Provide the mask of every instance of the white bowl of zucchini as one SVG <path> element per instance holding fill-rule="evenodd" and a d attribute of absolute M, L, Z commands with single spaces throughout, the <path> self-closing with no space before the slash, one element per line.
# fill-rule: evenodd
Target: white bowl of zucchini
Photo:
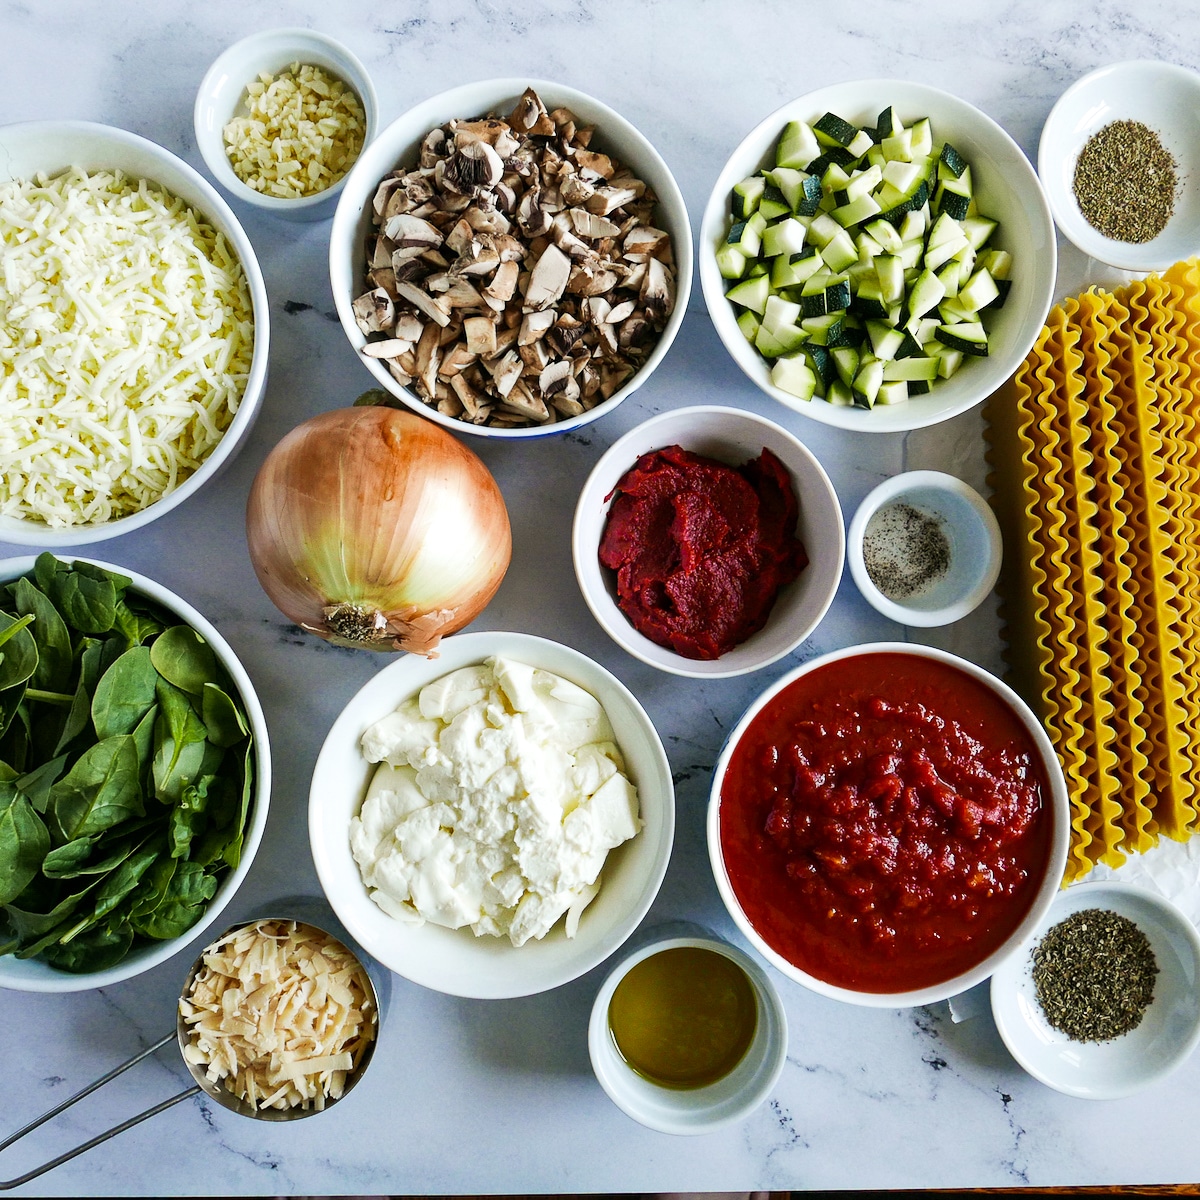
<path fill-rule="evenodd" d="M 792 101 L 761 122 L 740 144 L 718 177 L 701 221 L 699 262 L 703 294 L 718 334 L 746 376 L 781 403 L 825 424 L 861 431 L 894 432 L 930 426 L 971 409 L 1010 376 L 1031 348 L 1052 304 L 1056 267 L 1055 228 L 1042 186 L 1024 152 L 999 125 L 965 101 L 930 86 L 897 80 L 866 80 L 833 85 Z"/>

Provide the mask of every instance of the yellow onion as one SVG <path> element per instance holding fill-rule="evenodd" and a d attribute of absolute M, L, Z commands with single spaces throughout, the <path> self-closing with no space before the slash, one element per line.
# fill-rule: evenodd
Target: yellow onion
<path fill-rule="evenodd" d="M 247 508 L 247 535 L 251 560 L 262 587 L 280 610 L 302 628 L 339 645 L 430 654 L 441 638 L 472 621 L 497 591 L 511 557 L 511 527 L 500 490 L 482 461 L 443 428 L 414 414 L 385 407 L 355 407 L 324 413 L 291 430 L 269 454 L 252 485 Z"/>

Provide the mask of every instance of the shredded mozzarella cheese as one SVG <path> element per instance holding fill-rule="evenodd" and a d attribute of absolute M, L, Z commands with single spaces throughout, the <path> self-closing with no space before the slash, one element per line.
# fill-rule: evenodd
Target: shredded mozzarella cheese
<path fill-rule="evenodd" d="M 208 949 L 179 1007 L 191 1036 L 183 1054 L 189 1063 L 206 1067 L 205 1075 L 254 1107 L 323 1109 L 327 1101 L 339 1098 L 375 1036 L 377 1016 L 365 970 L 342 944 L 315 928 L 292 921 L 259 921 L 228 934 Z"/>
<path fill-rule="evenodd" d="M 225 238 L 180 199 L 146 180 L 129 180 L 120 173 L 70 170 L 61 175 L 0 184 L 0 515 L 38 520 L 55 527 L 104 522 L 142 509 L 179 485 L 202 464 L 229 426 L 245 391 L 254 345 L 252 306 L 244 270 Z"/>

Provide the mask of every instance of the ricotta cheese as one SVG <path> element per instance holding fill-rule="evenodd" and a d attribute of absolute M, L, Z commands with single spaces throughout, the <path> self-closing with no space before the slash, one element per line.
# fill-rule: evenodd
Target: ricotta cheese
<path fill-rule="evenodd" d="M 351 848 L 372 898 L 385 912 L 403 921 L 469 928 L 477 935 L 507 936 L 515 947 L 544 936 L 565 915 L 565 934 L 574 937 L 582 911 L 599 891 L 601 870 L 609 851 L 635 835 L 642 826 L 636 789 L 627 776 L 607 713 L 591 693 L 553 673 L 499 656 L 452 672 L 425 687 L 367 730 L 360 745 L 368 762 L 377 763 L 360 814 L 351 821 Z"/>
<path fill-rule="evenodd" d="M 251 299 L 243 268 L 223 236 L 178 198 L 144 180 L 130 180 L 118 173 L 71 170 L 61 175 L 0 183 L 0 514 L 62 526 L 103 522 L 140 510 L 180 484 L 198 468 L 224 434 L 240 404 L 251 364 L 254 336 Z"/>

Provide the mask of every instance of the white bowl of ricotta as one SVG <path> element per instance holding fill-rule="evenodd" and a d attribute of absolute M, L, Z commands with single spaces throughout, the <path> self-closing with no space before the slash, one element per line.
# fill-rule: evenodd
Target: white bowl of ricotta
<path fill-rule="evenodd" d="M 448 638 L 435 660 L 408 655 L 389 664 L 354 696 L 333 725 L 318 756 L 310 790 L 309 833 L 318 878 L 336 915 L 365 950 L 399 975 L 440 992 L 474 998 L 508 998 L 539 993 L 580 977 L 622 946 L 650 908 L 666 872 L 674 835 L 674 795 L 669 764 L 655 727 L 632 693 L 603 667 L 569 647 L 519 632 L 479 632 Z M 549 706 L 585 732 L 527 758 L 523 738 L 542 743 L 549 676 L 565 681 Z M 423 712 L 405 734 L 387 729 L 399 707 L 421 694 Z M 470 696 L 471 669 L 491 661 L 503 683 L 499 696 L 483 684 Z M 371 759 L 420 764 L 384 786 L 374 779 L 391 773 Z M 407 738 L 425 739 L 435 724 L 443 731 L 436 745 L 398 747 Z M 586 884 L 588 858 L 602 862 L 594 888 Z M 452 676 L 459 681 L 450 700 L 436 684 Z M 497 791 L 496 810 L 485 816 L 482 796 Z M 631 809 L 631 791 L 611 769 L 615 762 L 637 796 Z M 456 739 L 464 757 L 451 762 Z M 599 702 L 601 719 L 584 694 Z"/>

